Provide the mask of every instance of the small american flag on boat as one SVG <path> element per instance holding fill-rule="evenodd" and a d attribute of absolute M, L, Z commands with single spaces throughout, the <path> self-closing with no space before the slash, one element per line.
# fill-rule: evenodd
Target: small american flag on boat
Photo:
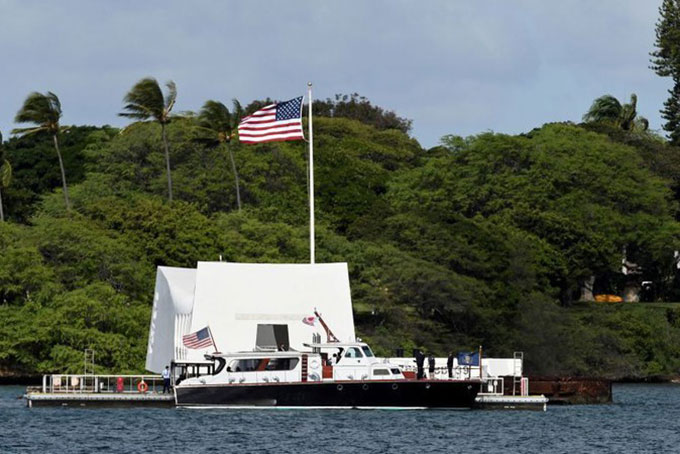
<path fill-rule="evenodd" d="M 302 125 L 302 105 L 303 97 L 298 97 L 288 101 L 272 104 L 265 107 L 242 119 L 238 126 L 239 139 L 241 143 L 251 144 L 278 141 L 304 140 Z"/>
<path fill-rule="evenodd" d="M 304 317 L 302 320 L 303 323 L 310 326 L 314 326 L 317 320 L 317 317 L 315 316 L 306 316 L 308 317 Z"/>
<path fill-rule="evenodd" d="M 208 347 L 212 344 L 214 347 L 214 343 L 210 329 L 207 325 L 206 327 L 198 331 L 183 336 L 182 341 L 183 341 L 183 345 L 190 349 L 200 349 Z"/>

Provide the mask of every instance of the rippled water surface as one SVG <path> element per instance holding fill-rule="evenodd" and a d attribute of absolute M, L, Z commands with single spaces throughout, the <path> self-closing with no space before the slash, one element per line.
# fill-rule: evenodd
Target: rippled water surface
<path fill-rule="evenodd" d="M 0 453 L 35 453 L 154 452 L 177 453 L 230 452 L 240 453 L 259 452 L 336 452 L 340 453 L 395 452 L 431 453 L 435 452 L 484 453 L 680 453 L 680 385 L 614 385 L 614 403 L 610 405 L 549 407 L 547 412 L 459 411 L 432 410 L 428 411 L 334 410 L 247 410 L 36 408 L 28 409 L 19 397 L 25 388 L 9 386 L 0 387 Z"/>

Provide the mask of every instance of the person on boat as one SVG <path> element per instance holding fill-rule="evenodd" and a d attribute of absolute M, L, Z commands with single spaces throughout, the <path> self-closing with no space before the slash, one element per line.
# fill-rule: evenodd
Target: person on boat
<path fill-rule="evenodd" d="M 163 394 L 165 394 L 167 390 L 168 394 L 170 391 L 170 375 L 169 366 L 165 366 L 167 367 L 163 370 L 161 374 L 163 379 Z"/>
<path fill-rule="evenodd" d="M 421 350 L 417 349 L 419 350 L 416 350 L 414 355 L 417 368 L 417 379 L 419 380 L 423 379 L 424 375 L 424 361 L 425 357 Z"/>
<path fill-rule="evenodd" d="M 429 379 L 434 379 L 435 377 L 435 359 L 432 353 L 430 353 L 428 357 L 429 374 Z"/>
<path fill-rule="evenodd" d="M 453 352 L 451 352 L 448 357 L 447 360 L 447 365 L 448 375 L 449 379 L 453 378 L 453 362 L 454 356 Z"/>

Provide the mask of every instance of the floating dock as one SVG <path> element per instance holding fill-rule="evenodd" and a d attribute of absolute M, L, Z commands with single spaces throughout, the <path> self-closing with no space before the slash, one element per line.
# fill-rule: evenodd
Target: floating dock
<path fill-rule="evenodd" d="M 175 404 L 174 395 L 170 394 L 144 393 L 145 394 L 123 393 L 119 394 L 109 393 L 55 393 L 27 392 L 24 396 L 27 402 L 27 407 L 42 406 L 95 407 L 96 406 L 119 407 L 147 406 L 160 407 L 173 407 Z"/>
<path fill-rule="evenodd" d="M 523 396 L 501 395 L 478 395 L 475 400 L 475 408 L 487 410 L 523 410 L 546 411 L 549 399 L 543 395 L 537 396 Z"/>
<path fill-rule="evenodd" d="M 92 407 L 96 406 L 121 407 L 146 406 L 163 407 L 171 407 L 175 405 L 174 393 L 163 393 L 163 381 L 161 377 L 156 375 L 87 375 L 44 375 L 42 386 L 28 387 L 26 392 L 23 396 L 28 407 L 45 406 Z"/>

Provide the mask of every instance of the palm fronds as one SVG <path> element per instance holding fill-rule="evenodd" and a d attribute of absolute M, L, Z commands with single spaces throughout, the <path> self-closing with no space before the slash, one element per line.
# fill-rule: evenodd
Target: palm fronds
<path fill-rule="evenodd" d="M 232 116 L 228 108 L 223 103 L 212 100 L 208 100 L 204 104 L 199 113 L 198 118 L 199 125 L 203 127 L 211 130 L 218 134 L 223 133 L 230 134 L 232 127 Z"/>
<path fill-rule="evenodd" d="M 124 100 L 125 103 L 124 110 L 128 112 L 119 113 L 120 116 L 131 118 L 138 120 L 146 120 L 152 118 L 162 123 L 167 123 L 169 120 L 169 110 L 166 109 L 166 101 L 164 98 L 163 93 L 156 79 L 148 77 L 137 82 L 129 92 L 125 95 Z M 176 89 L 173 94 L 170 94 L 176 98 Z M 174 105 L 174 98 L 171 105 Z"/>
<path fill-rule="evenodd" d="M 61 105 L 58 97 L 53 93 L 48 91 L 44 94 L 37 92 L 30 93 L 24 102 L 23 107 L 16 113 L 15 120 L 16 123 L 33 123 L 35 126 L 27 128 L 17 128 L 12 131 L 13 134 L 24 135 L 33 133 L 42 130 L 46 130 L 52 133 L 57 133 L 59 130 L 59 120 L 62 114 Z"/>
<path fill-rule="evenodd" d="M 608 95 L 604 95 L 594 100 L 589 110 L 583 117 L 583 122 L 593 122 L 608 121 L 615 122 L 619 117 L 622 110 L 622 106 L 618 100 L 614 96 Z"/>
<path fill-rule="evenodd" d="M 643 132 L 648 129 L 649 123 L 647 119 L 637 115 L 637 95 L 633 93 L 630 98 L 630 102 L 626 104 L 622 104 L 614 97 L 610 95 L 604 95 L 594 100 L 589 110 L 583 117 L 583 121 L 588 123 L 601 122 L 606 122 L 627 131 L 634 131 Z"/>

